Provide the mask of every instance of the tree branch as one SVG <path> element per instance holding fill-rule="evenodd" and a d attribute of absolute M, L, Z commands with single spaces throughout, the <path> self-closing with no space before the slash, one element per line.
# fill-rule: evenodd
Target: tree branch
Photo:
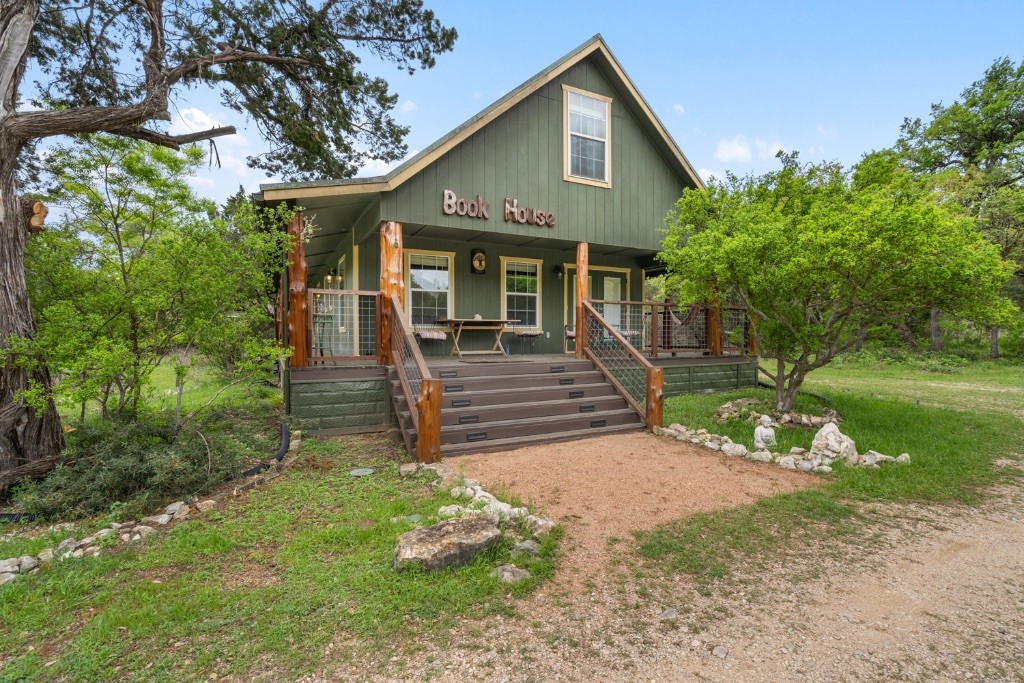
<path fill-rule="evenodd" d="M 173 149 L 177 151 L 182 145 L 211 139 L 227 135 L 231 135 L 237 132 L 235 126 L 222 126 L 200 132 L 180 135 L 170 135 L 145 128 L 129 128 L 107 131 L 112 134 L 148 142 Z"/>

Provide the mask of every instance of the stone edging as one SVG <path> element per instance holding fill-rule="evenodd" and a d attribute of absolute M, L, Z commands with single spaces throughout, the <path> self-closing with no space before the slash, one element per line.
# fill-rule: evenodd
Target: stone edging
<path fill-rule="evenodd" d="M 655 434 L 694 444 L 735 457 L 740 457 L 759 462 L 774 463 L 785 469 L 812 472 L 823 475 L 831 473 L 833 464 L 841 460 L 850 466 L 878 468 L 881 463 L 892 462 L 901 464 L 910 462 L 910 456 L 906 453 L 893 457 L 870 450 L 863 454 L 857 454 L 854 441 L 839 432 L 834 423 L 828 421 L 816 435 L 811 451 L 794 446 L 787 455 L 765 450 L 750 451 L 742 444 L 733 442 L 729 437 L 711 433 L 704 429 L 692 430 L 676 422 L 666 428 L 656 426 L 653 430 Z M 834 431 L 838 438 L 830 440 L 827 433 Z"/>
<path fill-rule="evenodd" d="M 38 572 L 41 565 L 56 561 L 79 558 L 88 554 L 94 557 L 99 555 L 104 548 L 133 543 L 138 543 L 161 528 L 166 528 L 172 523 L 213 509 L 222 500 L 237 496 L 246 491 L 273 480 L 295 461 L 301 446 L 301 431 L 292 432 L 288 450 L 282 461 L 273 463 L 270 470 L 246 479 L 227 491 L 213 495 L 201 501 L 178 501 L 167 506 L 163 510 L 138 522 L 114 523 L 80 540 L 68 537 L 55 547 L 45 549 L 35 556 L 30 555 L 0 560 L 0 585 L 10 582 L 21 574 Z"/>

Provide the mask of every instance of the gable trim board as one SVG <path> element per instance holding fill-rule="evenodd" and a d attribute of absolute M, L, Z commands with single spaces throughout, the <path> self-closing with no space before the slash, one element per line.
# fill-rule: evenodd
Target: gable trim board
<path fill-rule="evenodd" d="M 603 59 L 620 87 L 625 89 L 668 153 L 667 159 L 698 188 L 704 186 L 691 164 L 610 51 L 599 33 L 588 41 L 425 149 L 384 176 L 326 181 L 267 184 L 261 186 L 260 198 L 264 201 L 276 201 L 355 194 L 388 192 L 398 187 L 474 134 L 573 66 L 592 56 L 597 56 Z"/>

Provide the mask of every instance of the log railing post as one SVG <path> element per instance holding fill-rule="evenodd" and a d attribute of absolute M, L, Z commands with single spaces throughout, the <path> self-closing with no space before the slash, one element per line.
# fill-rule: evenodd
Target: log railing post
<path fill-rule="evenodd" d="M 576 309 L 576 334 L 575 357 L 579 359 L 585 358 L 584 350 L 587 345 L 587 325 L 585 324 L 583 302 L 587 300 L 589 296 L 588 288 L 589 246 L 585 241 L 577 244 L 576 263 L 576 299 L 575 303 Z"/>
<path fill-rule="evenodd" d="M 439 462 L 441 458 L 441 415 L 443 388 L 441 380 L 437 379 L 422 379 L 420 393 L 416 406 L 419 415 L 417 431 L 416 450 L 416 461 L 423 463 L 432 463 Z"/>
<path fill-rule="evenodd" d="M 664 401 L 664 376 L 663 369 L 659 367 L 647 367 L 647 374 L 646 411 L 645 420 L 647 428 L 653 430 L 656 426 L 660 427 L 663 421 Z"/>
<path fill-rule="evenodd" d="M 749 355 L 754 356 L 758 355 L 758 349 L 756 337 L 757 320 L 756 316 L 753 312 L 749 312 L 747 322 L 747 351 Z"/>
<path fill-rule="evenodd" d="M 394 363 L 390 346 L 392 322 L 392 309 L 390 302 L 394 295 L 400 302 L 404 302 L 403 254 L 402 245 L 402 224 L 394 221 L 382 221 L 380 225 L 380 287 L 382 303 L 378 310 L 380 315 L 379 332 L 377 340 L 378 365 L 390 365 Z"/>
<path fill-rule="evenodd" d="M 287 231 L 291 239 L 288 256 L 288 338 L 292 353 L 289 366 L 296 368 L 304 368 L 308 366 L 309 347 L 309 311 L 307 289 L 307 264 L 305 256 L 305 225 L 303 211 L 297 211 L 287 226 Z"/>

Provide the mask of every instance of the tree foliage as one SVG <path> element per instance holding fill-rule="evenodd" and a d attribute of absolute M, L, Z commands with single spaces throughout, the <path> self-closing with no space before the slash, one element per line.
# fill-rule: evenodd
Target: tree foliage
<path fill-rule="evenodd" d="M 185 179 L 203 162 L 203 152 L 193 147 L 179 153 L 142 142 L 107 136 L 94 136 L 54 150 L 48 161 L 48 171 L 58 181 L 49 198 L 61 206 L 65 218 L 31 242 L 27 260 L 29 285 L 39 318 L 39 332 L 28 348 L 15 344 L 21 362 L 40 362 L 59 374 L 58 395 L 83 406 L 97 400 L 104 415 L 121 416 L 138 413 L 150 373 L 163 362 L 175 363 L 181 391 L 194 352 L 220 358 L 230 355 L 232 366 L 245 374 L 279 353 L 269 335 L 256 333 L 271 326 L 272 273 L 283 260 L 288 238 L 280 231 L 264 229 L 264 220 L 288 218 L 278 214 L 268 216 L 248 203 L 239 203 L 229 216 L 220 215 L 212 201 L 197 198 Z M 38 403 L 48 398 L 48 387 L 34 386 L 28 395 Z"/>
<path fill-rule="evenodd" d="M 835 164 L 801 164 L 795 156 L 781 155 L 782 169 L 759 176 L 733 177 L 704 189 L 687 189 L 667 219 L 667 233 L 660 256 L 669 269 L 668 287 L 679 291 L 682 301 L 708 300 L 717 295 L 742 304 L 756 317 L 755 337 L 762 355 L 775 360 L 775 369 L 763 369 L 776 381 L 777 409 L 787 410 L 807 373 L 830 362 L 836 355 L 857 345 L 873 328 L 901 323 L 911 313 L 941 302 L 944 309 L 978 319 L 991 320 L 1004 310 L 996 293 L 1008 275 L 1008 268 L 957 205 L 944 201 L 927 180 L 905 171 L 894 153 L 875 153 L 864 158 L 852 171 Z"/>
<path fill-rule="evenodd" d="M 1024 305 L 1024 59 L 1018 66 L 1006 57 L 995 61 L 982 78 L 965 89 L 959 99 L 948 105 L 932 104 L 930 120 L 905 118 L 896 149 L 914 171 L 921 174 L 934 174 L 941 179 L 940 190 L 959 203 L 975 218 L 980 229 L 998 247 L 1003 258 L 1015 263 L 1015 274 L 1003 292 L 1020 305 Z"/>

